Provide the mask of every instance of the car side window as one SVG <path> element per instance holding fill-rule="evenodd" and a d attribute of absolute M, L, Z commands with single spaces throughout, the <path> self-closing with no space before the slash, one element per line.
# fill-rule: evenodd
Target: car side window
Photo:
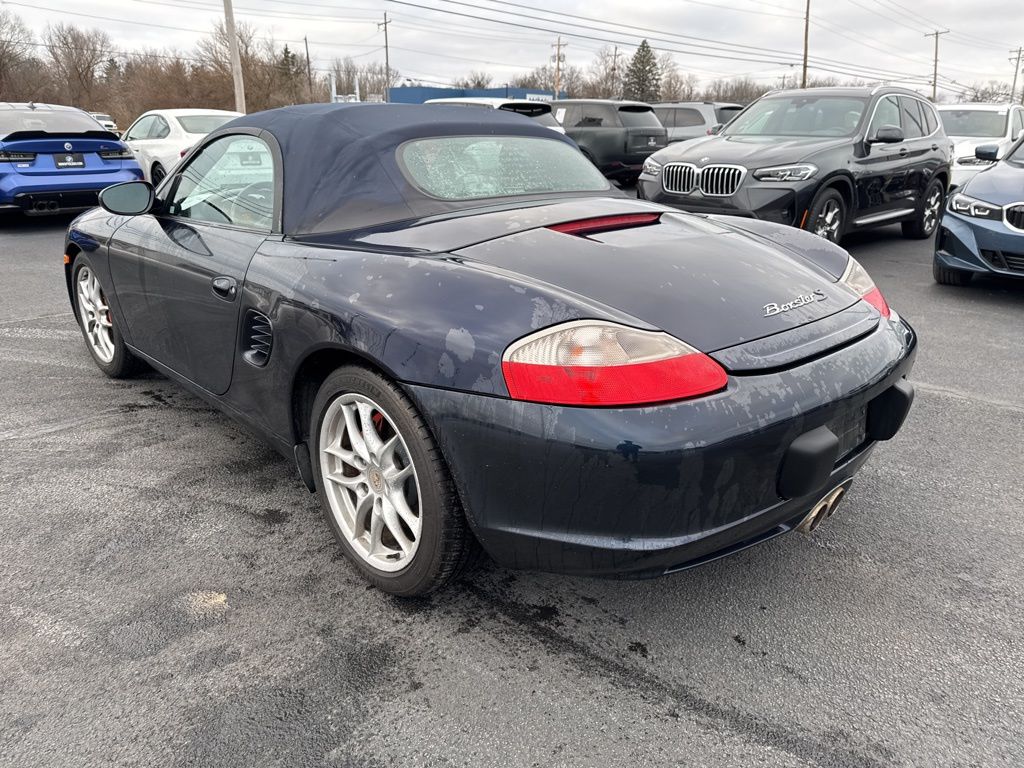
<path fill-rule="evenodd" d="M 148 138 L 149 133 L 155 120 L 155 116 L 149 115 L 138 120 L 128 131 L 126 135 L 126 140 L 140 140 Z"/>
<path fill-rule="evenodd" d="M 939 124 L 939 120 L 934 108 L 929 104 L 922 103 L 918 103 L 924 116 L 925 122 L 926 135 L 930 135 L 936 131 Z"/>
<path fill-rule="evenodd" d="M 154 122 L 149 134 L 148 138 L 153 139 L 162 139 L 167 137 L 170 133 L 170 127 L 167 121 L 162 116 L 154 116 Z"/>
<path fill-rule="evenodd" d="M 272 230 L 275 192 L 273 156 L 267 144 L 258 138 L 246 135 L 223 136 L 204 147 L 181 173 L 167 208 L 168 214 L 196 221 L 228 225 L 268 232 Z"/>
<path fill-rule="evenodd" d="M 676 109 L 676 127 L 682 127 L 703 126 L 705 122 L 704 118 L 698 110 L 689 108 Z"/>
<path fill-rule="evenodd" d="M 922 138 L 926 133 L 923 118 L 920 107 L 920 102 L 916 99 L 911 97 L 899 96 L 902 127 L 906 139 Z"/>
<path fill-rule="evenodd" d="M 1014 126 L 1012 138 L 1016 139 L 1024 129 L 1024 110 L 1018 108 L 1014 110 Z"/>
<path fill-rule="evenodd" d="M 580 106 L 580 112 L 573 127 L 613 127 L 617 125 L 617 119 L 615 110 L 604 104 L 585 104 Z"/>
<path fill-rule="evenodd" d="M 670 108 L 655 108 L 655 113 L 664 128 L 668 128 L 675 127 L 675 122 L 674 117 L 677 110 Z"/>
<path fill-rule="evenodd" d="M 886 126 L 900 127 L 900 110 L 899 105 L 895 96 L 885 96 L 877 102 L 876 107 L 867 132 L 867 137 L 872 137 L 876 135 L 879 128 Z"/>

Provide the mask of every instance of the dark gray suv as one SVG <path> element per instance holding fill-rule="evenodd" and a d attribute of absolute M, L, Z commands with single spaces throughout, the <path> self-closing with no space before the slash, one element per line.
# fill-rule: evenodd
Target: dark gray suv
<path fill-rule="evenodd" d="M 925 238 L 934 234 L 950 180 L 951 144 L 931 103 L 915 92 L 894 86 L 794 89 L 769 93 L 736 115 L 718 135 L 676 143 L 648 158 L 638 184 L 638 196 L 693 212 L 744 216 L 800 227 L 837 242 L 850 231 L 899 222 L 906 237 Z"/>
<path fill-rule="evenodd" d="M 556 118 L 564 127 L 567 135 L 575 141 L 582 151 L 608 178 L 631 184 L 638 178 L 644 162 L 651 154 L 667 146 L 667 132 L 658 119 L 651 105 L 642 102 L 576 99 L 553 101 L 552 106 Z"/>

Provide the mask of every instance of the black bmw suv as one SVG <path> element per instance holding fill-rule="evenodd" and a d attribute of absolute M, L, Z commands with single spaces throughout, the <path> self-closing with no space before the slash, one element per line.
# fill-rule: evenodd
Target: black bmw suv
<path fill-rule="evenodd" d="M 919 94 L 906 89 L 881 86 L 873 88 L 818 88 L 780 91 L 767 94 L 738 114 L 716 135 L 672 145 L 646 159 L 638 184 L 638 196 L 694 212 L 745 216 L 801 227 L 837 243 L 849 231 L 900 221 L 905 237 L 926 238 L 934 233 L 950 179 L 951 145 L 933 106 Z"/>

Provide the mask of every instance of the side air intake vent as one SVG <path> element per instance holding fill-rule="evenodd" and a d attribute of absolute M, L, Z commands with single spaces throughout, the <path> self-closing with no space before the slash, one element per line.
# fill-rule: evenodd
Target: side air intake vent
<path fill-rule="evenodd" d="M 273 345 L 273 331 L 270 319 L 260 312 L 251 309 L 246 312 L 243 331 L 242 350 L 242 355 L 246 362 L 258 367 L 264 367 L 269 361 Z"/>

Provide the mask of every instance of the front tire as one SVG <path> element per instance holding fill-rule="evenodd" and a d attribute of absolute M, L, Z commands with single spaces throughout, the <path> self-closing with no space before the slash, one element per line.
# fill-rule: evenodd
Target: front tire
<path fill-rule="evenodd" d="M 970 272 L 948 268 L 941 265 L 937 262 L 933 262 L 933 276 L 935 281 L 940 284 L 956 286 L 965 286 L 970 283 L 973 276 Z"/>
<path fill-rule="evenodd" d="M 331 373 L 321 386 L 313 404 L 309 446 L 316 488 L 330 526 L 350 561 L 378 588 L 395 595 L 408 597 L 424 595 L 437 590 L 465 571 L 474 559 L 478 545 L 469 530 L 449 470 L 421 416 L 403 392 L 385 378 L 363 367 L 345 366 Z"/>
<path fill-rule="evenodd" d="M 139 372 L 145 366 L 126 346 L 108 303 L 105 291 L 93 266 L 87 257 L 80 255 L 74 262 L 72 273 L 73 277 L 75 312 L 87 347 L 97 366 L 110 378 L 127 378 Z"/>
<path fill-rule="evenodd" d="M 933 179 L 926 188 L 924 195 L 912 220 L 902 222 L 902 234 L 909 239 L 924 239 L 933 235 L 936 229 L 945 196 L 945 187 L 940 179 Z"/>
<path fill-rule="evenodd" d="M 846 204 L 841 194 L 836 189 L 829 187 L 818 192 L 815 196 L 809 209 L 806 229 L 811 232 L 835 244 L 839 244 L 845 232 L 846 224 Z"/>

